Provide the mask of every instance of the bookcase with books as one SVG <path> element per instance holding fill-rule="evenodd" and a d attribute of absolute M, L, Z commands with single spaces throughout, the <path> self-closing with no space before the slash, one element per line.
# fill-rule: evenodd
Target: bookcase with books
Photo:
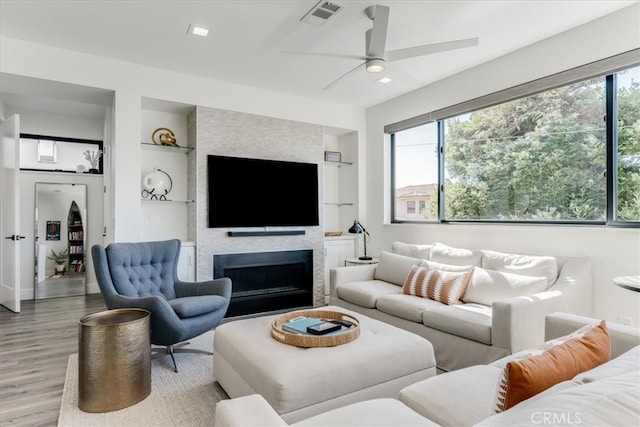
<path fill-rule="evenodd" d="M 73 201 L 70 208 L 68 216 L 67 226 L 69 261 L 69 273 L 79 273 L 84 272 L 84 227 L 80 211 L 75 201 Z"/>

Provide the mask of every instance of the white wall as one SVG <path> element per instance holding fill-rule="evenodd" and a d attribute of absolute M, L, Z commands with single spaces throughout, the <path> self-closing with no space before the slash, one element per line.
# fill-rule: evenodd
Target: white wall
<path fill-rule="evenodd" d="M 145 217 L 140 198 L 142 169 L 141 132 L 145 131 L 144 110 L 147 99 L 163 100 L 187 105 L 211 107 L 355 131 L 363 143 L 364 139 L 365 115 L 362 109 L 258 89 L 157 69 L 8 38 L 0 36 L 0 73 L 114 91 L 113 104 L 107 112 L 107 126 L 96 135 L 75 135 L 71 132 L 75 127 L 63 125 L 66 136 L 105 140 L 105 178 L 106 194 L 99 193 L 105 200 L 104 224 L 106 228 L 105 244 L 114 241 L 141 241 L 148 235 L 149 228 L 144 225 Z M 47 134 L 30 129 L 29 122 L 22 132 Z M 33 206 L 33 198 L 27 193 L 26 206 Z M 40 122 L 40 118 L 35 116 L 30 120 L 25 113 L 25 120 Z M 2 111 L 3 116 L 8 117 L 10 112 Z M 25 284 L 25 292 L 29 292 L 29 284 Z M 11 87 L 2 88 L 11 93 Z M 33 278 L 32 269 L 27 277 Z M 94 282 L 90 289 L 96 290 Z"/>
<path fill-rule="evenodd" d="M 115 92 L 113 111 L 113 136 L 111 181 L 107 187 L 115 189 L 114 205 L 112 209 L 113 220 L 109 219 L 108 240 L 139 240 L 141 236 L 140 177 L 140 140 L 142 98 L 149 98 L 179 102 L 184 104 L 211 107 L 358 131 L 362 142 L 364 138 L 364 111 L 358 108 L 233 84 L 109 59 L 3 37 L 0 40 L 0 72 L 112 90 Z"/>
<path fill-rule="evenodd" d="M 390 224 L 388 215 L 390 199 L 389 176 L 389 137 L 383 135 L 383 126 L 390 124 L 578 66 L 640 47 L 640 5 L 636 5 L 549 39 L 374 107 L 367 111 L 367 142 L 366 165 L 369 171 L 385 171 L 381 173 L 371 173 L 365 181 L 367 194 L 367 221 L 363 222 L 372 236 L 370 248 L 372 255 L 389 249 L 392 242 L 397 240 L 416 243 L 440 241 L 455 246 L 525 253 L 583 257 L 592 260 L 594 289 L 594 316 L 617 322 L 619 316 L 629 316 L 636 326 L 640 325 L 640 294 L 619 288 L 611 283 L 614 276 L 640 274 L 640 229 L 578 226 L 571 227 L 549 226 L 464 225 L 438 224 L 426 225 Z"/>
<path fill-rule="evenodd" d="M 21 118 L 20 123 L 20 129 L 21 133 L 39 134 L 42 135 L 94 140 L 102 140 L 103 136 L 104 120 L 100 118 L 90 117 L 75 116 L 67 114 L 29 110 L 23 108 L 17 109 L 5 107 L 5 113 L 9 115 L 16 114 L 20 114 Z"/>

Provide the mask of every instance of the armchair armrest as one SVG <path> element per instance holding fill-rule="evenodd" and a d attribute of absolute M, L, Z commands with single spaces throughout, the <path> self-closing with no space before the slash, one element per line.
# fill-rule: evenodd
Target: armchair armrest
<path fill-rule="evenodd" d="M 339 285 L 355 281 L 360 281 L 373 280 L 376 267 L 376 264 L 368 264 L 364 265 L 359 265 L 330 268 L 330 294 L 332 299 L 337 298 L 336 290 Z"/>
<path fill-rule="evenodd" d="M 566 306 L 561 291 L 546 291 L 540 293 L 494 302 L 492 306 L 492 345 L 498 347 L 506 349 L 511 353 L 526 349 L 544 342 L 544 320 L 546 315 L 558 311 L 564 311 Z"/>
<path fill-rule="evenodd" d="M 115 295 L 111 297 L 112 305 L 110 308 L 139 308 L 147 310 L 154 314 L 151 316 L 152 328 L 155 322 L 170 323 L 174 323 L 179 322 L 179 318 L 173 309 L 163 297 L 157 296 L 135 297 L 130 297 L 122 295 Z"/>
<path fill-rule="evenodd" d="M 213 425 L 217 427 L 234 427 L 257 426 L 262 426 L 285 427 L 289 425 L 276 412 L 261 395 L 255 394 L 237 398 L 219 401 L 216 405 Z"/>
<path fill-rule="evenodd" d="M 544 292 L 494 302 L 492 306 L 492 345 L 506 349 L 512 353 L 543 343 L 545 339 L 545 316 L 554 312 L 591 313 L 591 298 L 592 289 L 591 264 L 589 260 L 577 258 L 561 258 L 560 263 L 560 269 L 557 281 Z"/>
<path fill-rule="evenodd" d="M 571 333 L 583 326 L 599 322 L 601 319 L 592 318 L 568 313 L 557 312 L 547 315 L 545 321 L 545 340 L 551 340 Z M 633 327 L 607 321 L 607 328 L 611 344 L 612 358 L 616 357 L 636 346 L 640 345 L 640 329 Z"/>
<path fill-rule="evenodd" d="M 590 317 L 593 313 L 592 298 L 592 274 L 591 263 L 588 259 L 570 258 L 558 259 L 563 262 L 561 265 L 557 281 L 547 290 L 551 291 L 556 290 L 562 293 L 566 303 L 566 311 L 572 313 Z"/>
<path fill-rule="evenodd" d="M 225 277 L 199 282 L 186 282 L 175 279 L 174 286 L 177 297 L 183 297 L 205 295 L 218 295 L 230 300 L 232 289 L 232 284 L 231 279 Z"/>
<path fill-rule="evenodd" d="M 124 296 L 126 295 L 115 294 L 111 298 L 111 307 L 108 309 L 121 308 L 139 308 L 154 312 L 159 312 L 166 311 L 174 314 L 173 310 L 164 297 L 157 296 L 135 297 Z"/>

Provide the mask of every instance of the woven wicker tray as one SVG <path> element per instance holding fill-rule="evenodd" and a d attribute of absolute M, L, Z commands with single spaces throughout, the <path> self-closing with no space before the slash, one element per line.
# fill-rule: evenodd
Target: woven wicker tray
<path fill-rule="evenodd" d="M 272 323 L 271 334 L 273 338 L 285 344 L 306 348 L 315 347 L 330 347 L 345 344 L 354 340 L 359 336 L 360 331 L 359 322 L 356 318 L 341 312 L 325 310 L 300 310 L 285 314 L 274 319 Z M 283 330 L 281 325 L 298 316 L 305 316 L 328 320 L 345 320 L 350 322 L 354 325 L 342 332 L 326 335 L 310 335 L 293 333 Z"/>

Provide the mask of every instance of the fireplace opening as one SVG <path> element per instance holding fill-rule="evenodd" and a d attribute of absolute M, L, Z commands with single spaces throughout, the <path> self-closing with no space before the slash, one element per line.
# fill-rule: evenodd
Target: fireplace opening
<path fill-rule="evenodd" d="M 223 254 L 213 255 L 213 278 L 228 277 L 232 280 L 232 295 L 226 317 L 230 317 L 284 309 L 311 306 L 313 302 L 313 250 L 296 250 L 290 251 Z"/>

